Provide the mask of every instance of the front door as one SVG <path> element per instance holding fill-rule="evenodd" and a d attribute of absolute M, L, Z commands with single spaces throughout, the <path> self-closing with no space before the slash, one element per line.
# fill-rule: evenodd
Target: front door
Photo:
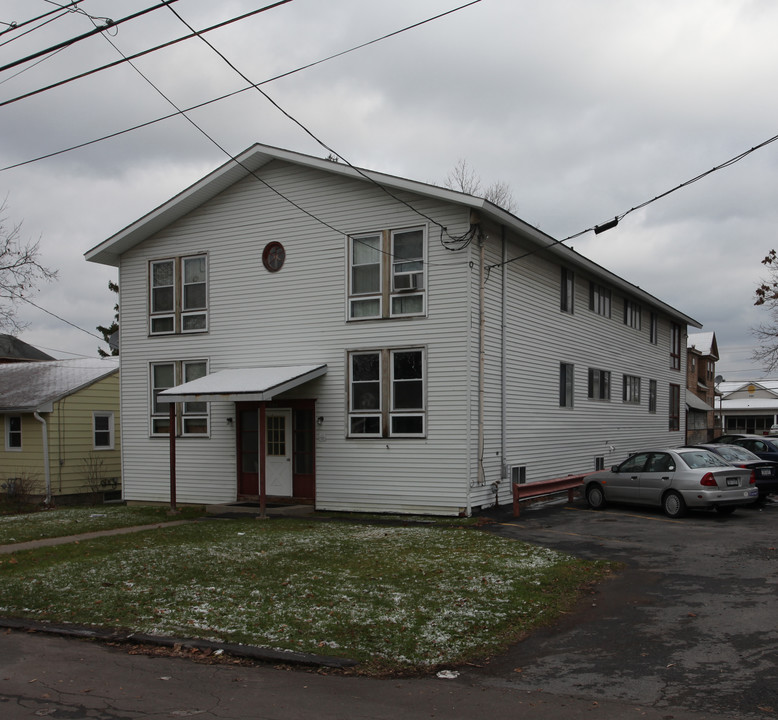
<path fill-rule="evenodd" d="M 291 423 L 292 413 L 291 409 L 282 409 L 268 408 L 266 414 L 265 449 L 266 493 L 270 496 L 279 496 L 288 497 L 292 495 L 292 430 Z"/>

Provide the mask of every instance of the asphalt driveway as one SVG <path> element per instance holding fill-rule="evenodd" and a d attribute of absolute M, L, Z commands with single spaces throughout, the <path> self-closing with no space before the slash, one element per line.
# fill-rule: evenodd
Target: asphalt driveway
<path fill-rule="evenodd" d="M 726 518 L 713 513 L 693 513 L 680 520 L 667 519 L 660 511 L 615 507 L 592 512 L 581 499 L 572 504 L 556 504 L 535 510 L 523 510 L 520 519 L 507 518 L 490 529 L 497 534 L 560 549 L 583 557 L 612 559 L 624 564 L 624 571 L 591 594 L 584 603 L 560 623 L 537 633 L 473 673 L 483 685 L 548 692 L 554 695 L 625 702 L 653 708 L 676 708 L 734 718 L 778 717 L 778 504 L 769 504 L 763 509 L 745 508 Z"/>

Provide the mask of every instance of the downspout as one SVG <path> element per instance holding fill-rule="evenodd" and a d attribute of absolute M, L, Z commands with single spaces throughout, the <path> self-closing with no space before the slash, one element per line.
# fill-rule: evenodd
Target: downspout
<path fill-rule="evenodd" d="M 50 507 L 51 503 L 51 479 L 49 459 L 48 433 L 47 424 L 44 418 L 36 411 L 33 412 L 34 418 L 42 424 L 42 434 L 43 450 L 44 468 L 46 488 L 46 495 L 45 504 Z"/>
<path fill-rule="evenodd" d="M 479 352 L 478 373 L 478 441 L 477 445 L 478 457 L 478 484 L 482 486 L 485 484 L 485 476 L 483 464 L 485 439 L 484 422 L 485 369 L 485 246 L 483 234 L 479 229 L 478 235 L 479 253 L 479 341 L 478 348 Z"/>
<path fill-rule="evenodd" d="M 500 479 L 502 480 L 508 477 L 508 471 L 506 463 L 507 437 L 507 405 L 507 313 L 507 249 L 506 230 L 503 224 L 501 230 L 502 257 L 501 278 L 501 455 L 500 459 L 501 465 Z M 499 507 L 499 484 L 495 492 L 496 504 Z"/>

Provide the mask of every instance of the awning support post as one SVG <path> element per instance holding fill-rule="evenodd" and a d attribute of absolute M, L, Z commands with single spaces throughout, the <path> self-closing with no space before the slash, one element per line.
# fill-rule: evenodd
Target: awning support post
<path fill-rule="evenodd" d="M 266 448 L 265 444 L 266 434 L 266 402 L 261 402 L 259 408 L 259 465 L 260 519 L 266 519 Z"/>
<path fill-rule="evenodd" d="M 176 458 L 175 435 L 175 402 L 169 402 L 169 446 L 170 468 L 170 507 L 169 514 L 178 514 L 176 503 Z"/>

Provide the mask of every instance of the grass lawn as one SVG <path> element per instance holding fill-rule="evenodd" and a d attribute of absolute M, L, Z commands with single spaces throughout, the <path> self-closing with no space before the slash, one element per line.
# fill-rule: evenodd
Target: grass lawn
<path fill-rule="evenodd" d="M 193 518 L 202 515 L 202 511 L 186 507 L 178 516 L 169 516 L 165 507 L 140 506 L 130 507 L 119 505 L 100 505 L 91 507 L 58 508 L 22 514 L 0 515 L 0 545 L 17 543 L 51 537 L 58 537 L 116 528 L 150 524 Z"/>
<path fill-rule="evenodd" d="M 581 587 L 608 574 L 610 565 L 584 561 L 547 549 L 493 536 L 477 529 L 451 526 L 395 526 L 291 519 L 205 520 L 179 526 L 0 556 L 0 615 L 128 629 L 143 633 L 201 638 L 358 659 L 361 672 L 376 673 L 420 671 L 487 657 L 573 606 Z"/>

